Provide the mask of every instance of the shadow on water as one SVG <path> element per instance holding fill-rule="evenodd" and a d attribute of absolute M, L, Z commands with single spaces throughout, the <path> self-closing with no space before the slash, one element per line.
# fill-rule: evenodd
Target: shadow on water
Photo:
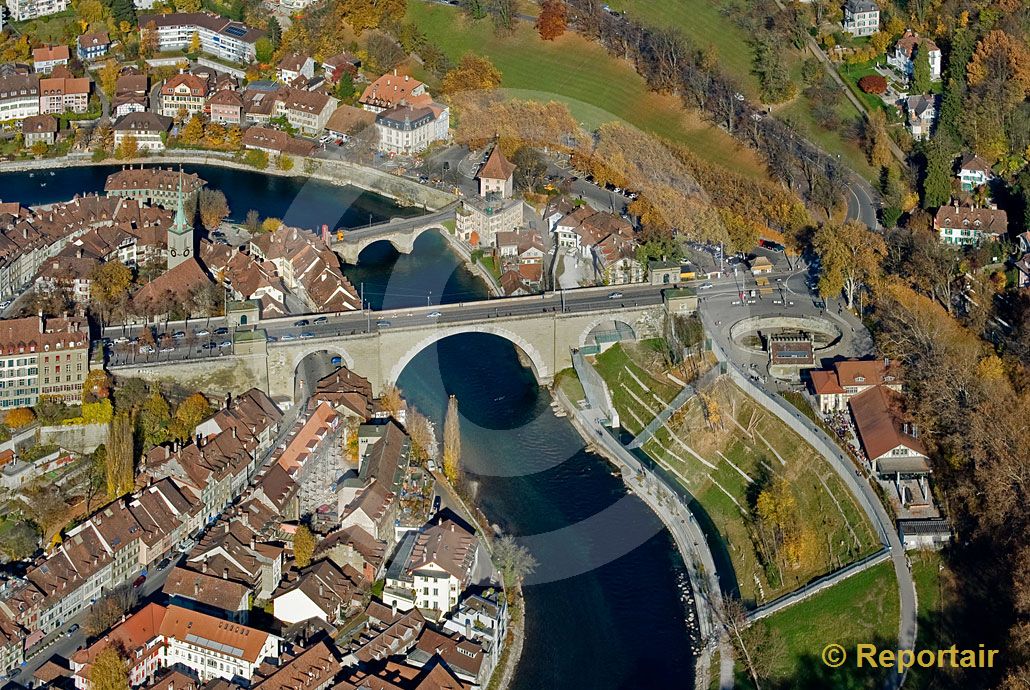
<path fill-rule="evenodd" d="M 726 595 L 737 599 L 740 595 L 738 583 L 731 557 L 718 529 L 705 508 L 687 491 L 680 485 L 678 481 L 641 449 L 634 449 L 631 453 L 645 466 L 665 479 L 664 484 L 672 489 L 688 507 L 705 537 L 716 567 L 720 590 Z"/>
<path fill-rule="evenodd" d="M 499 337 L 482 333 L 451 336 L 422 351 L 405 370 L 398 382 L 406 397 L 440 426 L 448 394 L 457 396 L 461 416 L 462 462 L 478 484 L 478 502 L 490 520 L 527 543 L 540 563 L 533 580 L 545 580 L 526 587 L 526 646 L 513 687 L 519 689 L 618 690 L 644 688 L 687 688 L 693 686 L 693 662 L 686 620 L 686 599 L 689 594 L 685 569 L 671 539 L 644 504 L 628 492 L 605 460 L 585 450 L 583 441 L 567 420 L 554 417 L 549 396 L 520 362 L 514 346 Z M 642 536 L 626 549 L 611 546 L 625 539 L 627 522 Z M 541 576 L 561 572 L 576 573 L 551 580 Z"/>

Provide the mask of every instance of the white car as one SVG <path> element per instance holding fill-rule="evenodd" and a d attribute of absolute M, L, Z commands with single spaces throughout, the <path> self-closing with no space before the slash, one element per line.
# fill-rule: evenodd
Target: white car
<path fill-rule="evenodd" d="M 713 284 L 711 282 L 707 282 L 698 286 L 698 289 L 704 290 L 713 288 Z"/>
<path fill-rule="evenodd" d="M 438 311 L 434 311 L 427 314 L 427 318 L 438 318 L 442 316 L 442 313 Z"/>

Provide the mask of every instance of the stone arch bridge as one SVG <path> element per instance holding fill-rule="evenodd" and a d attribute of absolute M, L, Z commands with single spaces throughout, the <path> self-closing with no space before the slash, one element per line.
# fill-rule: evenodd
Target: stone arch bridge
<path fill-rule="evenodd" d="M 234 355 L 109 367 L 115 375 L 134 376 L 153 381 L 174 381 L 184 386 L 219 394 L 226 392 L 239 393 L 256 386 L 266 391 L 275 399 L 294 400 L 297 368 L 308 355 L 321 352 L 340 357 L 348 368 L 369 380 L 377 394 L 387 385 L 395 383 L 415 356 L 439 340 L 463 333 L 489 333 L 505 339 L 514 344 L 528 362 L 541 386 L 550 384 L 558 371 L 572 366 L 572 350 L 594 342 L 592 333 L 615 321 L 629 326 L 636 338 L 651 336 L 660 325 L 660 294 L 657 299 L 641 301 L 640 306 L 600 305 L 570 312 L 534 310 L 494 316 L 486 307 L 511 302 L 527 306 L 528 299 L 540 303 L 540 297 L 494 300 L 463 306 L 468 311 L 475 305 L 475 313 L 461 319 L 462 309 L 455 305 L 449 319 L 441 323 L 424 317 L 427 308 L 404 310 L 416 314 L 408 323 L 351 334 L 268 342 L 261 336 L 242 343 L 238 336 Z"/>
<path fill-rule="evenodd" d="M 415 240 L 424 232 L 434 229 L 442 229 L 444 221 L 454 220 L 457 204 L 453 203 L 432 213 L 411 218 L 398 218 L 364 228 L 355 228 L 344 231 L 333 239 L 330 246 L 346 263 L 357 264 L 360 253 L 368 246 L 379 241 L 389 241 L 402 255 L 412 252 Z"/>

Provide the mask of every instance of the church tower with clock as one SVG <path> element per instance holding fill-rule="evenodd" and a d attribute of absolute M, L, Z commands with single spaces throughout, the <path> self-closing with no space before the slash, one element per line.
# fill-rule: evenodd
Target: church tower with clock
<path fill-rule="evenodd" d="M 171 269 L 192 257 L 194 248 L 193 228 L 186 218 L 184 207 L 184 197 L 182 193 L 182 183 L 180 177 L 177 199 L 177 206 L 175 218 L 167 233 L 167 246 L 168 250 L 167 261 L 167 269 Z"/>

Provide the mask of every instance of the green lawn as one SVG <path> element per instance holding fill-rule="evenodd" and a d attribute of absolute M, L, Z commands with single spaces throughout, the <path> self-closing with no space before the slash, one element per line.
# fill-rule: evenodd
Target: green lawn
<path fill-rule="evenodd" d="M 649 371 L 642 363 L 646 352 L 642 343 L 617 343 L 596 357 L 595 366 L 608 385 L 614 405 L 619 414 L 622 427 L 631 434 L 638 434 L 679 392 L 679 388 L 663 377 L 658 378 L 658 372 Z"/>
<path fill-rule="evenodd" d="M 916 649 L 941 649 L 949 647 L 954 642 L 945 622 L 942 618 L 942 611 L 947 607 L 949 590 L 946 586 L 944 574 L 941 568 L 943 561 L 940 553 L 931 551 L 915 551 L 910 553 L 913 577 L 916 586 L 918 623 Z M 914 668 L 910 672 L 905 687 L 910 688 L 932 690 L 935 680 L 933 670 Z"/>
<path fill-rule="evenodd" d="M 559 371 L 555 378 L 555 382 L 568 398 L 571 403 L 576 404 L 585 398 L 585 393 L 581 383 L 578 378 L 575 369 L 570 368 Z"/>
<path fill-rule="evenodd" d="M 853 138 L 845 138 L 841 132 L 822 128 L 814 119 L 811 113 L 811 102 L 802 94 L 795 101 L 776 111 L 777 117 L 793 123 L 803 135 L 827 152 L 842 157 L 851 168 L 870 181 L 876 181 L 876 173 L 868 161 L 857 140 Z M 842 93 L 837 108 L 842 123 L 850 123 L 862 116 Z"/>
<path fill-rule="evenodd" d="M 787 687 L 799 689 L 846 688 L 851 689 L 880 687 L 882 678 L 867 669 L 856 669 L 853 662 L 856 643 L 872 643 L 882 647 L 896 645 L 900 612 L 896 583 L 891 562 L 884 562 L 852 577 L 796 605 L 779 612 L 757 624 L 770 628 L 774 647 L 782 653 L 773 655 L 769 664 L 775 687 Z M 842 644 L 848 654 L 848 661 L 839 669 L 830 669 L 822 663 L 820 655 L 823 648 L 830 643 Z M 742 667 L 737 664 L 738 688 L 752 687 Z"/>
<path fill-rule="evenodd" d="M 610 0 L 609 5 L 614 9 L 626 12 L 630 16 L 654 25 L 678 28 L 692 44 L 701 47 L 712 47 L 718 56 L 719 67 L 739 82 L 748 95 L 757 98 L 759 91 L 758 79 L 752 74 L 752 51 L 748 43 L 749 36 L 735 24 L 731 18 L 723 15 L 722 10 L 728 3 L 724 0 L 679 0 L 668 2 L 655 2 L 651 0 Z"/>
<path fill-rule="evenodd" d="M 715 402 L 722 420 L 715 428 L 708 428 L 699 398 L 691 399 L 643 449 L 678 477 L 703 507 L 723 544 L 732 564 L 742 599 L 749 605 L 764 603 L 876 550 L 877 541 L 872 528 L 837 475 L 813 448 L 724 377 L 706 392 Z M 794 567 L 781 567 L 762 558 L 752 515 L 756 493 L 771 477 L 783 476 L 792 486 L 800 523 L 810 530 L 811 542 L 818 545 L 804 562 Z"/>
<path fill-rule="evenodd" d="M 502 86 L 514 97 L 530 100 L 554 100 L 567 103 L 576 118 L 591 129 L 604 122 L 621 120 L 662 137 L 684 144 L 702 158 L 753 176 L 763 176 L 763 167 L 755 156 L 718 128 L 700 121 L 696 114 L 684 108 L 676 96 L 651 93 L 630 62 L 615 60 L 599 45 L 571 32 L 553 41 L 542 41 L 530 23 L 520 22 L 512 36 L 497 37 L 489 21 L 470 22 L 454 8 L 412 0 L 408 4 L 407 17 L 450 57 L 456 60 L 469 51 L 487 56 L 502 73 Z"/>

